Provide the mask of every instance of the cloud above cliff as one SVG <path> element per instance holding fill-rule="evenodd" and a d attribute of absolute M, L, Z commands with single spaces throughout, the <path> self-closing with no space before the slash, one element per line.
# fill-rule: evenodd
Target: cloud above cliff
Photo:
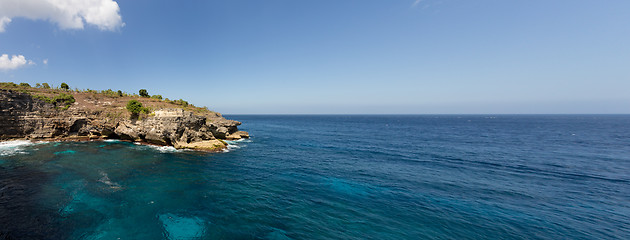
<path fill-rule="evenodd" d="M 23 55 L 12 55 L 10 58 L 7 54 L 4 54 L 0 55 L 0 70 L 11 70 L 19 68 L 28 65 L 32 65 L 36 64 L 31 60 L 27 60 Z"/>
<path fill-rule="evenodd" d="M 124 26 L 120 12 L 119 4 L 113 0 L 0 0 L 0 32 L 4 32 L 6 28 L 14 18 L 25 18 L 33 20 L 43 20 L 52 22 L 56 24 L 62 29 L 83 29 L 86 24 L 95 26 L 104 31 L 114 31 Z"/>

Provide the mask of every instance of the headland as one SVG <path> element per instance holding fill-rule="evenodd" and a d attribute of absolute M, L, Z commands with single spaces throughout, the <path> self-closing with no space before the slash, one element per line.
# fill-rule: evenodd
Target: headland
<path fill-rule="evenodd" d="M 141 89 L 137 95 L 109 89 L 104 91 L 71 89 L 65 83 L 57 88 L 51 88 L 47 83 L 33 87 L 27 84 L 0 83 L 0 141 L 20 139 L 42 141 L 86 141 L 110 139 L 116 139 L 154 145 L 172 146 L 178 149 L 191 149 L 205 151 L 220 151 L 227 147 L 225 140 L 236 140 L 249 137 L 249 133 L 237 130 L 240 122 L 226 119 L 219 113 L 209 110 L 205 107 L 196 107 L 181 99 L 177 100 L 164 99 L 159 95 L 148 95 L 147 90 Z"/>

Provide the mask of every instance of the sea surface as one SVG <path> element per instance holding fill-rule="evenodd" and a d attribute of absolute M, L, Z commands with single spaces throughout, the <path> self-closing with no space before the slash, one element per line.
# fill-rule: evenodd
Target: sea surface
<path fill-rule="evenodd" d="M 630 239 L 630 115 L 381 115 L 283 116 L 240 115 L 227 117 L 243 122 L 241 129 L 251 132 L 252 139 L 230 142 L 229 152 L 205 153 L 139 145 L 116 141 L 41 143 L 18 141 L 0 143 L 0 239 Z"/>

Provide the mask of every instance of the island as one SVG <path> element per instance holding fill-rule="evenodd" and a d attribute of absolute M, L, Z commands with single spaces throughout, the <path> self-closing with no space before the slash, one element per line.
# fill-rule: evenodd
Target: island
<path fill-rule="evenodd" d="M 47 141 L 88 141 L 110 139 L 116 139 L 154 145 L 172 146 L 178 149 L 191 149 L 205 151 L 221 151 L 227 147 L 225 140 L 234 140 L 249 138 L 249 133 L 237 129 L 241 122 L 225 119 L 221 114 L 204 107 L 197 107 L 184 100 L 170 100 L 159 95 L 149 95 L 146 89 L 141 89 L 137 95 L 111 90 L 72 89 L 64 83 L 57 87 L 52 87 L 45 83 L 32 86 L 27 83 L 0 82 L 0 141 L 21 139 Z"/>

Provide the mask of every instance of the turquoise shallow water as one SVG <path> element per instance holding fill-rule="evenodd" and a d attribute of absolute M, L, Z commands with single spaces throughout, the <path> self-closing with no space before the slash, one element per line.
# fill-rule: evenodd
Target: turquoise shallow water
<path fill-rule="evenodd" d="M 573 116 L 473 116 L 424 115 L 420 116 L 230 116 L 244 123 L 243 128 L 254 136 L 251 140 L 233 142 L 228 153 L 203 153 L 137 145 L 125 142 L 47 143 L 10 142 L 0 144 L 0 239 L 630 239 L 630 116 L 577 115 Z"/>

